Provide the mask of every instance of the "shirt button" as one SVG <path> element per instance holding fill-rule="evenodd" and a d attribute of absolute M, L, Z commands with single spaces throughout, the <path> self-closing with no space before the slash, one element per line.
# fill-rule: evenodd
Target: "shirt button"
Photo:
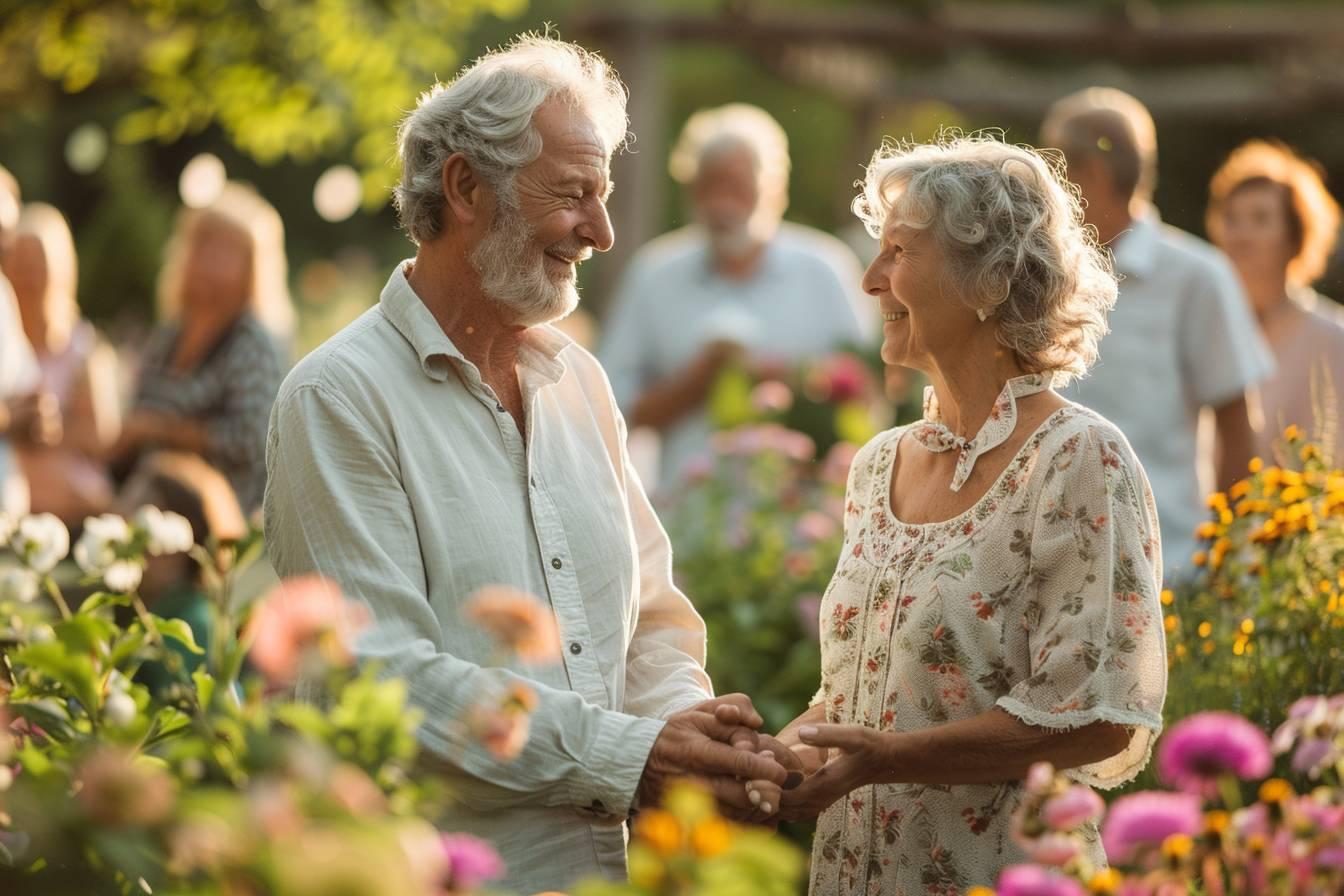
<path fill-rule="evenodd" d="M 604 814 L 607 812 L 605 805 L 602 801 L 595 799 L 592 802 L 590 807 L 593 811 Z"/>
<path fill-rule="evenodd" d="M 497 412 L 502 413 L 506 412 L 506 407 L 501 403 L 497 403 L 496 408 Z"/>
<path fill-rule="evenodd" d="M 571 654 L 576 655 L 581 654 L 583 649 L 581 644 L 576 641 L 570 643 L 569 647 Z"/>
<path fill-rule="evenodd" d="M 556 557 L 551 559 L 551 564 L 554 569 L 559 570 L 562 568 L 563 564 L 560 558 Z"/>
<path fill-rule="evenodd" d="M 531 485 L 535 488 L 537 485 L 537 480 L 535 476 L 531 476 L 529 480 Z"/>

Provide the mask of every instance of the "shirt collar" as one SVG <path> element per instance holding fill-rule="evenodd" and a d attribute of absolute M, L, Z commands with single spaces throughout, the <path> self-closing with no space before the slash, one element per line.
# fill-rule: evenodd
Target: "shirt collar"
<path fill-rule="evenodd" d="M 1131 224 L 1114 243 L 1113 254 L 1116 271 L 1125 275 L 1143 277 L 1152 273 L 1156 266 L 1160 234 L 1160 219 L 1155 209 L 1150 209 L 1134 219 Z"/>
<path fill-rule="evenodd" d="M 450 365 L 455 365 L 475 371 L 475 366 L 464 356 L 447 335 L 406 279 L 406 267 L 412 260 L 408 259 L 397 265 L 380 295 L 380 306 L 384 315 L 412 346 L 427 377 L 440 382 L 448 378 Z M 550 324 L 528 328 L 520 342 L 519 363 L 538 373 L 548 382 L 558 382 L 566 370 L 561 354 L 573 341 Z"/>

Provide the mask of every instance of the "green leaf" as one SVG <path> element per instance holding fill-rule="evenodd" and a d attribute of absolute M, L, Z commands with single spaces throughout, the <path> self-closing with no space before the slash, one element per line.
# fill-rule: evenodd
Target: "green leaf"
<path fill-rule="evenodd" d="M 198 655 L 202 655 L 206 652 L 196 644 L 193 633 L 188 623 L 182 619 L 165 619 L 156 616 L 152 617 L 156 627 L 163 636 L 177 641 L 183 645 L 192 653 Z"/>
<path fill-rule="evenodd" d="M 144 648 L 148 636 L 139 624 L 135 623 L 130 627 L 115 641 L 109 654 L 108 661 L 111 666 L 121 669 L 127 661 L 138 654 Z"/>
<path fill-rule="evenodd" d="M 107 646 L 116 635 L 119 630 L 115 623 L 97 616 L 77 614 L 70 619 L 59 622 L 54 627 L 58 640 L 67 647 L 71 653 L 82 654 L 100 654 L 105 653 Z"/>
<path fill-rule="evenodd" d="M 130 606 L 132 602 L 132 595 L 100 591 L 87 598 L 78 609 L 78 615 L 91 615 L 96 611 L 107 606 Z"/>
<path fill-rule="evenodd" d="M 192 679 L 196 687 L 200 702 L 203 707 L 207 707 L 211 705 L 215 689 L 215 679 L 203 668 L 199 668 L 192 673 Z"/>
<path fill-rule="evenodd" d="M 79 701 L 90 716 L 96 713 L 100 705 L 93 661 L 88 655 L 71 653 L 62 641 L 58 641 L 27 645 L 15 652 L 13 658 L 17 665 L 25 666 L 66 689 L 67 695 Z"/>

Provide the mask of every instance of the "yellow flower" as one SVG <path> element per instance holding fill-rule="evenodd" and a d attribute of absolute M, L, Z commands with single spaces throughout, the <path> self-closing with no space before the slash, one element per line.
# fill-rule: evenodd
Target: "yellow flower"
<path fill-rule="evenodd" d="M 1117 891 L 1122 881 L 1120 874 L 1114 869 L 1108 867 L 1095 872 L 1088 881 L 1088 891 L 1099 896 L 1109 896 Z"/>
<path fill-rule="evenodd" d="M 1237 500 L 1244 498 L 1251 492 L 1251 484 L 1249 480 L 1240 480 L 1233 485 L 1229 490 L 1228 494 L 1230 499 Z"/>
<path fill-rule="evenodd" d="M 1258 797 L 1261 801 L 1267 803 L 1280 803 L 1286 801 L 1294 795 L 1293 787 L 1289 782 L 1281 778 L 1273 778 L 1264 782 L 1259 789 Z"/>
<path fill-rule="evenodd" d="M 1240 625 L 1240 630 L 1244 635 L 1249 635 L 1253 633 L 1255 629 L 1255 622 L 1250 617 L 1243 619 Z"/>
<path fill-rule="evenodd" d="M 1280 495 L 1280 500 L 1286 505 L 1294 504 L 1304 500 L 1308 495 L 1307 490 L 1304 485 L 1298 484 L 1293 484 L 1285 488 Z"/>
<path fill-rule="evenodd" d="M 1302 439 L 1302 432 L 1296 424 L 1290 424 L 1284 431 L 1284 438 L 1290 442 L 1297 441 Z"/>
<path fill-rule="evenodd" d="M 1208 558 L 1206 552 L 1197 552 L 1192 559 L 1193 564 L 1198 567 L 1206 566 Z"/>
<path fill-rule="evenodd" d="M 1228 504 L 1227 497 L 1223 492 L 1216 492 L 1208 496 L 1207 503 L 1210 508 L 1216 510 L 1221 510 L 1227 508 Z"/>
<path fill-rule="evenodd" d="M 1223 833 L 1227 828 L 1230 822 L 1230 816 L 1226 811 L 1218 810 L 1214 810 L 1206 813 L 1204 817 L 1205 827 L 1205 833 L 1218 835 Z"/>
<path fill-rule="evenodd" d="M 1193 839 L 1188 835 L 1180 833 L 1170 835 L 1163 840 L 1162 847 L 1162 854 L 1169 859 L 1180 860 L 1188 856 L 1193 850 Z"/>
<path fill-rule="evenodd" d="M 1254 854 L 1262 853 L 1266 847 L 1267 843 L 1265 836 L 1259 833 L 1248 836 L 1246 843 L 1247 849 Z"/>
<path fill-rule="evenodd" d="M 636 832 L 639 838 L 661 856 L 666 857 L 675 854 L 682 846 L 683 836 L 680 824 L 670 812 L 660 809 L 652 809 L 640 813 L 636 823 Z"/>
<path fill-rule="evenodd" d="M 651 851 L 637 843 L 632 845 L 629 851 L 627 862 L 630 882 L 636 886 L 645 889 L 654 889 L 662 883 L 665 873 L 662 861 Z"/>
<path fill-rule="evenodd" d="M 1208 621 L 1202 621 L 1199 625 L 1197 630 L 1200 637 L 1203 638 L 1208 638 L 1212 631 L 1212 624 Z"/>
<path fill-rule="evenodd" d="M 733 829 L 729 824 L 720 818 L 712 818 L 704 821 L 695 827 L 691 836 L 691 844 L 698 857 L 705 858 L 711 858 L 724 852 L 731 846 L 733 839 Z"/>
<path fill-rule="evenodd" d="M 1195 536 L 1200 539 L 1208 540 L 1214 538 L 1218 530 L 1218 526 L 1209 520 L 1198 525 L 1195 531 Z"/>
<path fill-rule="evenodd" d="M 1224 508 L 1219 513 L 1219 522 L 1224 526 L 1230 525 L 1234 520 L 1234 516 L 1231 510 Z"/>
<path fill-rule="evenodd" d="M 1174 632 L 1177 628 L 1179 624 L 1179 618 L 1173 615 L 1169 615 L 1164 618 L 1164 628 L 1169 633 Z"/>
<path fill-rule="evenodd" d="M 1301 449 L 1300 456 L 1301 460 L 1305 463 L 1315 458 L 1320 458 L 1320 452 L 1316 445 L 1312 444 L 1307 444 Z"/>
<path fill-rule="evenodd" d="M 1317 586 L 1321 594 L 1329 594 L 1332 589 L 1332 585 L 1330 581 L 1326 579 L 1322 579 Z"/>
<path fill-rule="evenodd" d="M 680 781 L 670 788 L 664 800 L 664 806 L 676 819 L 689 828 L 693 827 L 704 819 L 716 816 L 714 798 L 702 787 L 687 781 Z"/>
<path fill-rule="evenodd" d="M 1283 485 L 1290 487 L 1303 485 L 1304 481 L 1302 474 L 1297 471 L 1289 469 L 1283 469 L 1280 474 L 1280 478 Z"/>
<path fill-rule="evenodd" d="M 995 896 L 995 891 L 989 888 L 981 886 L 976 886 L 967 891 L 966 896 Z"/>
<path fill-rule="evenodd" d="M 1175 655 L 1177 659 L 1183 659 L 1188 653 L 1186 646 L 1183 644 L 1177 644 L 1175 650 Z"/>
<path fill-rule="evenodd" d="M 1259 473 L 1264 467 L 1264 462 L 1259 456 L 1255 456 L 1249 461 L 1248 468 L 1249 472 L 1253 474 Z"/>
<path fill-rule="evenodd" d="M 1165 589 L 1161 592 L 1160 599 L 1162 604 L 1166 606 L 1172 605 L 1174 601 L 1174 592 L 1169 589 Z"/>
<path fill-rule="evenodd" d="M 1202 650 L 1205 654 L 1209 654 L 1213 653 L 1216 648 L 1214 642 L 1206 640 L 1203 644 Z"/>

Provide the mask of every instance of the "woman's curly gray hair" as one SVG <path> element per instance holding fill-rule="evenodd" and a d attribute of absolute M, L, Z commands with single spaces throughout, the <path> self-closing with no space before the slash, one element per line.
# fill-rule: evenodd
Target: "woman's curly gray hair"
<path fill-rule="evenodd" d="M 949 286 L 970 308 L 996 321 L 998 342 L 1014 352 L 1022 365 L 1033 372 L 1055 371 L 1061 384 L 1086 372 L 1097 357 L 1098 344 L 1107 331 L 1107 314 L 1116 301 L 1117 284 L 1108 253 L 1097 245 L 1094 229 L 1085 225 L 1077 190 L 1066 180 L 1061 156 L 1003 142 L 992 134 L 963 135 L 947 131 L 928 144 L 886 143 L 874 154 L 852 208 L 876 238 L 890 215 L 914 229 L 930 229 L 947 258 Z"/>
<path fill-rule="evenodd" d="M 610 154 L 625 141 L 627 128 L 626 89 L 605 59 L 576 45 L 540 35 L 526 33 L 504 48 L 484 55 L 463 70 L 449 85 L 438 84 L 420 97 L 416 108 L 405 117 L 398 130 L 398 150 L 404 171 L 392 197 L 404 228 L 417 245 L 440 234 L 445 200 L 442 185 L 442 168 L 453 153 L 464 153 L 476 173 L 487 180 L 505 203 L 514 204 L 513 176 L 542 153 L 542 141 L 532 124 L 533 113 L 547 100 L 556 96 L 580 108 L 595 124 Z"/>

